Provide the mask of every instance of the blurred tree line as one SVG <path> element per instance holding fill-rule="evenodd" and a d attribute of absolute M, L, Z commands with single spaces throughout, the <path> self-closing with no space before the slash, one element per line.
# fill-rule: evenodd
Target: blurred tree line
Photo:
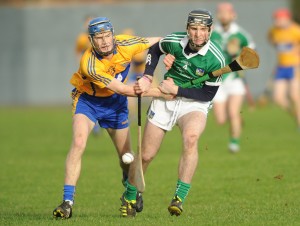
<path fill-rule="evenodd" d="M 294 19 L 299 23 L 300 23 L 300 0 L 291 0 L 291 7 L 293 14 Z"/>

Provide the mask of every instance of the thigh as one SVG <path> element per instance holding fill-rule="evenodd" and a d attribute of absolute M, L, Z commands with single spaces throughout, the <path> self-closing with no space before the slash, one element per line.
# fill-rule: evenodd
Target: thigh
<path fill-rule="evenodd" d="M 144 133 L 142 143 L 142 152 L 145 153 L 156 153 L 159 149 L 163 139 L 166 132 L 166 130 L 162 129 L 154 124 L 148 120 L 147 121 L 145 126 Z"/>
<path fill-rule="evenodd" d="M 73 129 L 73 142 L 76 138 L 80 138 L 85 141 L 87 140 L 88 136 L 93 128 L 95 124 L 94 122 L 89 119 L 86 115 L 82 114 L 75 114 L 73 117 L 73 121 L 72 125 Z"/>
<path fill-rule="evenodd" d="M 287 91 L 288 87 L 288 83 L 287 80 L 283 79 L 279 79 L 281 80 L 275 80 L 274 83 L 274 94 L 273 94 L 275 99 L 281 99 L 286 98 Z"/>
<path fill-rule="evenodd" d="M 299 80 L 298 76 L 294 76 L 294 78 L 293 79 L 289 81 L 289 94 L 292 99 L 295 100 L 299 101 L 300 97 L 300 78 Z"/>
<path fill-rule="evenodd" d="M 227 112 L 226 105 L 227 107 L 227 102 L 215 102 L 213 105 L 213 110 L 215 117 L 217 121 L 217 122 L 222 124 L 225 123 L 225 122 L 227 118 Z"/>
<path fill-rule="evenodd" d="M 222 84 L 219 88 L 216 95 L 213 100 L 213 109 L 215 117 L 218 123 L 222 124 L 225 123 L 227 116 L 227 112 L 226 107 L 227 105 L 228 93 L 226 89 L 225 84 Z"/>
<path fill-rule="evenodd" d="M 202 112 L 198 111 L 194 111 L 187 114 L 186 114 L 178 119 L 178 125 L 180 129 L 182 134 L 183 140 L 184 141 L 190 137 L 191 136 L 192 136 L 197 139 L 198 139 L 203 132 L 205 128 L 206 124 L 206 119 L 207 119 L 206 115 Z"/>
<path fill-rule="evenodd" d="M 121 129 L 116 129 L 108 128 L 107 130 L 112 140 L 117 151 L 120 156 L 127 152 L 131 152 L 131 147 L 130 136 L 129 127 Z"/>
<path fill-rule="evenodd" d="M 244 95 L 231 95 L 228 100 L 228 111 L 230 116 L 240 114 L 240 111 L 243 103 L 244 97 Z"/>

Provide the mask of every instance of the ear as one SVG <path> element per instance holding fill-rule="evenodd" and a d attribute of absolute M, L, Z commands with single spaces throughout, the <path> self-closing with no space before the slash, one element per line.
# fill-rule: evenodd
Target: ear
<path fill-rule="evenodd" d="M 88 37 L 88 38 L 90 42 L 91 44 L 92 42 L 92 38 L 90 34 Z"/>
<path fill-rule="evenodd" d="M 189 38 L 189 33 L 188 26 L 187 24 L 186 33 L 187 31 L 187 35 Z"/>

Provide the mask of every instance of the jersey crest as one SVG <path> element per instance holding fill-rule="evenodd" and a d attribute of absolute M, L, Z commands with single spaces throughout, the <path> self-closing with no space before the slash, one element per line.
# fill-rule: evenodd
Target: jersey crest
<path fill-rule="evenodd" d="M 205 71 L 204 69 L 200 68 L 196 68 L 196 70 L 195 74 L 198 76 L 203 76 Z"/>

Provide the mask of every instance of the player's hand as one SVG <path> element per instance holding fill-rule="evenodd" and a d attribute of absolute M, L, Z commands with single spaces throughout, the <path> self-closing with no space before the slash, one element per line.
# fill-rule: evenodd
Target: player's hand
<path fill-rule="evenodd" d="M 167 54 L 164 59 L 163 61 L 165 65 L 166 70 L 169 70 L 172 66 L 175 60 L 175 57 L 171 54 Z"/>
<path fill-rule="evenodd" d="M 140 94 L 147 91 L 151 86 L 152 80 L 152 76 L 146 75 L 142 76 L 138 81 L 137 80 L 134 86 L 134 89 L 136 94 Z"/>
<path fill-rule="evenodd" d="M 166 78 L 168 79 L 164 80 L 160 83 L 159 87 L 158 87 L 161 91 L 162 92 L 166 94 L 177 95 L 178 91 L 178 86 L 176 86 L 172 78 Z"/>
<path fill-rule="evenodd" d="M 240 40 L 236 38 L 232 38 L 234 39 L 229 40 L 227 45 L 226 48 L 229 55 L 233 58 L 237 57 L 241 50 Z"/>

